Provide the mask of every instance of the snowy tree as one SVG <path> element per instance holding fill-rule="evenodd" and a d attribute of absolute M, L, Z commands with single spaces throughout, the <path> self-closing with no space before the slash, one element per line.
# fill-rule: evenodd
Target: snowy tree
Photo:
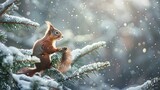
<path fill-rule="evenodd" d="M 0 39 L 1 43 L 0 50 L 1 65 L 0 72 L 0 76 L 2 89 L 8 87 L 8 89 L 15 89 L 24 88 L 29 89 L 33 88 L 38 89 L 45 89 L 52 88 L 67 89 L 92 90 L 108 90 L 112 89 L 117 90 L 159 90 L 159 79 L 160 71 L 159 73 L 160 65 L 159 56 L 160 52 L 159 48 L 160 28 L 159 22 L 160 16 L 159 11 L 160 6 L 159 0 L 91 0 L 42 0 L 0 0 Z M 38 73 L 32 77 L 28 77 L 24 75 L 16 74 L 17 70 L 23 67 L 31 67 L 35 65 L 33 64 L 40 61 L 37 57 L 31 57 L 32 51 L 32 47 L 35 41 L 43 36 L 46 28 L 44 21 L 48 21 L 52 22 L 54 26 L 61 30 L 65 38 L 57 43 L 58 46 L 66 46 L 72 48 L 72 58 L 73 62 L 72 67 L 66 74 L 59 73 L 55 68 L 47 69 L 41 77 Z M 52 66 L 55 67 L 55 63 L 58 62 L 61 57 L 61 52 L 56 53 L 51 55 L 52 62 Z M 109 61 L 111 65 L 107 68 L 103 68 L 109 65 Z M 97 48 L 104 47 L 101 49 Z M 95 74 L 88 74 L 93 73 Z"/>
<path fill-rule="evenodd" d="M 62 53 L 58 52 L 61 54 L 55 53 L 57 54 L 52 54 L 50 59 L 53 67 L 50 69 L 45 71 L 44 75 L 42 76 L 35 75 L 32 77 L 27 76 L 23 74 L 16 74 L 16 71 L 21 68 L 28 65 L 34 65 L 35 62 L 40 62 L 39 58 L 35 57 L 36 56 L 31 56 L 32 54 L 32 50 L 23 49 L 19 49 L 15 47 L 12 46 L 8 47 L 5 44 L 1 43 L 0 44 L 0 56 L 1 60 L 0 65 L 0 74 L 1 80 L 0 85 L 2 86 L 1 89 L 13 89 L 30 90 L 34 89 L 35 90 L 39 90 L 44 89 L 42 90 L 56 89 L 61 90 L 65 89 L 70 90 L 63 84 L 66 82 L 71 81 L 75 79 L 83 78 L 90 73 L 97 71 L 104 68 L 105 67 L 110 66 L 110 63 L 108 61 L 104 62 L 99 62 L 91 64 L 85 65 L 81 67 L 74 72 L 74 70 L 70 70 L 70 74 L 71 72 L 73 73 L 68 76 L 65 76 L 54 67 L 57 61 L 61 60 L 60 58 L 62 57 Z M 14 4 L 15 0 L 8 0 L 1 4 L 0 21 L 2 25 L 7 25 L 3 27 L 7 27 L 11 28 L 13 26 L 16 27 L 15 29 L 17 29 L 17 27 L 15 26 L 23 25 L 27 27 L 34 26 L 38 26 L 40 25 L 36 22 L 34 22 L 29 19 L 23 17 L 11 15 L 7 14 L 7 11 L 9 8 L 18 7 Z M 72 51 L 72 59 L 73 63 L 81 57 L 87 54 L 92 51 L 97 49 L 100 47 L 104 47 L 106 43 L 104 41 L 100 41 L 102 42 L 95 43 L 91 45 L 85 46 L 84 48 L 80 49 L 76 49 Z M 1 33 L 1 41 L 4 41 L 5 39 L 5 33 Z M 8 26 L 11 25 L 13 25 L 12 26 Z"/>

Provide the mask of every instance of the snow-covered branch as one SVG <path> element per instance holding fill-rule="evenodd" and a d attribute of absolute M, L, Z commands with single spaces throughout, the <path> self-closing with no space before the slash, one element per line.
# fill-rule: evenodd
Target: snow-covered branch
<path fill-rule="evenodd" d="M 110 62 L 106 61 L 107 62 L 99 62 L 86 65 L 83 66 L 76 71 L 69 77 L 67 77 L 64 81 L 72 80 L 72 79 L 79 78 L 85 75 L 89 75 L 88 74 L 93 72 L 96 71 L 103 69 L 106 67 L 110 66 Z M 62 82 L 63 82 L 63 81 L 62 81 Z"/>
<path fill-rule="evenodd" d="M 130 87 L 125 90 L 143 90 L 143 88 L 147 87 L 149 83 L 150 85 L 151 83 L 150 79 L 149 81 L 148 79 L 146 82 L 141 85 L 136 86 L 134 87 Z M 144 90 L 146 90 L 145 88 Z"/>
<path fill-rule="evenodd" d="M 32 63 L 36 62 L 40 62 L 40 59 L 34 56 L 31 57 L 30 55 L 26 55 L 21 52 L 20 50 L 15 47 L 10 46 L 10 47 L 5 46 L 4 44 L 0 43 L 0 57 L 6 57 L 3 59 L 3 63 L 10 64 L 11 67 L 13 64 L 13 62 L 34 62 Z"/>
<path fill-rule="evenodd" d="M 0 16 L 2 16 L 5 12 L 14 2 L 15 1 L 17 0 L 6 0 L 4 3 L 0 4 Z"/>
<path fill-rule="evenodd" d="M 35 57 L 36 56 L 31 56 L 32 52 L 31 48 L 30 50 L 22 49 L 18 49 L 14 47 L 6 47 L 4 44 L 0 43 L 0 47 L 1 47 L 0 49 L 2 53 L 3 56 L 3 54 L 5 55 L 9 55 L 5 57 L 7 58 L 3 60 L 6 60 L 3 62 L 8 62 L 12 64 L 14 63 L 12 62 L 34 62 L 32 63 L 36 62 L 40 62 L 39 58 Z M 102 42 L 95 43 L 91 45 L 88 45 L 81 49 L 79 49 L 73 50 L 71 54 L 72 54 L 72 59 L 73 61 L 77 59 L 77 58 L 82 56 L 94 50 L 99 48 L 100 47 L 105 46 L 105 42 L 101 41 Z M 3 53 L 6 52 L 5 54 Z M 54 53 L 53 55 L 55 55 Z"/>
<path fill-rule="evenodd" d="M 30 49 L 19 49 L 21 52 L 22 53 L 25 55 L 32 55 L 32 50 Z"/>
<path fill-rule="evenodd" d="M 26 25 L 35 26 L 39 26 L 39 23 L 32 21 L 29 19 L 22 17 L 10 15 L 6 14 L 6 11 L 14 2 L 15 1 L 17 0 L 6 0 L 4 3 L 0 4 L 0 23 L 3 24 L 19 24 Z"/>
<path fill-rule="evenodd" d="M 35 56 L 26 55 L 21 52 L 20 50 L 15 47 L 11 47 L 13 46 L 7 48 L 9 48 L 9 49 L 12 53 L 14 57 L 14 61 L 17 62 L 30 62 L 35 63 L 36 62 L 40 62 L 40 59 Z"/>
<path fill-rule="evenodd" d="M 93 72 L 104 68 L 111 65 L 110 64 L 107 60 L 106 62 L 99 62 L 87 65 L 85 65 L 80 68 L 71 75 L 68 77 L 64 77 L 62 73 L 55 69 L 57 68 L 52 68 L 46 72 L 49 72 L 49 74 L 46 73 L 43 78 L 35 75 L 33 77 L 29 77 L 22 74 L 20 75 L 14 74 L 12 75 L 16 82 L 18 82 L 18 87 L 20 87 L 22 89 L 34 89 L 32 88 L 48 90 L 48 88 L 56 88 L 60 89 L 59 84 L 72 79 L 78 78 Z M 10 68 L 12 67 L 14 62 L 30 62 L 34 63 L 36 62 L 40 62 L 39 58 L 32 56 L 32 50 L 30 49 L 27 50 L 23 49 L 19 49 L 15 47 L 10 46 L 10 47 L 5 46 L 4 44 L 0 43 L 0 57 L 2 57 L 4 65 L 4 67 L 10 66 L 8 68 L 8 69 L 12 69 Z M 72 51 L 72 56 L 74 56 L 74 59 L 78 59 L 77 58 L 82 56 L 96 49 L 105 45 L 105 42 L 101 42 L 103 41 L 97 43 L 93 43 L 95 44 L 85 46 L 82 50 L 78 49 Z M 58 52 L 54 54 L 51 54 L 51 61 L 56 61 L 56 59 L 61 59 L 62 55 L 61 52 Z M 44 79 L 45 75 L 49 75 L 50 77 L 45 78 Z M 61 88 L 64 88 L 62 85 Z M 53 62 L 54 64 L 57 62 Z M 53 77 L 54 79 L 54 80 L 52 79 Z M 15 65 L 14 67 L 16 67 Z M 67 88 L 66 86 L 65 88 Z M 78 52 L 80 53 L 77 53 Z"/>
<path fill-rule="evenodd" d="M 78 58 L 79 58 L 89 53 L 90 52 L 91 52 L 101 47 L 102 47 L 106 46 L 106 42 L 104 41 L 100 41 L 96 43 L 91 44 L 93 45 L 88 45 L 81 49 L 76 49 L 72 51 L 72 59 L 74 63 Z"/>
<path fill-rule="evenodd" d="M 53 79 L 46 77 L 41 78 L 41 77 L 34 75 L 33 77 L 29 77 L 23 74 L 19 75 L 15 74 L 12 74 L 12 75 L 16 82 L 17 81 L 18 82 L 18 86 L 19 86 L 21 90 L 32 90 L 34 86 L 34 89 L 37 90 L 49 90 L 49 88 L 53 88 L 61 90 L 60 88 L 61 88 L 59 84 L 60 83 L 58 83 Z"/>
<path fill-rule="evenodd" d="M 39 26 L 39 23 L 31 21 L 32 20 L 22 17 L 16 16 L 5 14 L 1 16 L 0 19 L 0 23 L 5 24 L 20 24 L 34 26 Z"/>
<path fill-rule="evenodd" d="M 91 44 L 93 45 L 88 45 L 84 47 L 81 49 L 76 49 L 71 52 L 72 57 L 72 61 L 75 62 L 75 60 L 76 60 L 81 57 L 101 47 L 102 47 L 106 46 L 106 42 L 105 41 L 101 41 L 99 42 Z M 30 49 L 31 50 L 27 49 L 20 49 L 21 53 L 23 53 L 25 55 L 31 55 L 32 54 L 32 50 Z M 56 54 L 52 54 L 52 56 L 51 57 L 55 55 Z M 53 59 L 54 59 L 54 58 L 53 57 Z M 52 61 L 52 60 L 51 59 L 51 61 Z"/>
<path fill-rule="evenodd" d="M 126 90 L 157 90 L 160 86 L 159 87 L 160 83 L 160 78 L 159 77 L 155 77 L 157 78 L 154 78 L 150 80 L 148 80 L 141 85 L 136 86 L 127 88 Z"/>

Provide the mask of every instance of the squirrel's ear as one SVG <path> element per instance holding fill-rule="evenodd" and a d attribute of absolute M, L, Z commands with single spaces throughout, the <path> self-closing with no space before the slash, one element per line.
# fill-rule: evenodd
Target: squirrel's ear
<path fill-rule="evenodd" d="M 52 26 L 51 22 L 47 21 L 44 22 L 47 24 L 47 27 L 49 30 L 54 29 L 53 24 Z"/>

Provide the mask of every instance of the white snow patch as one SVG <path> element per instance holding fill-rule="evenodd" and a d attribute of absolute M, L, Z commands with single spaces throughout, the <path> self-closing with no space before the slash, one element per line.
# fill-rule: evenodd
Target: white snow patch
<path fill-rule="evenodd" d="M 17 47 L 10 46 L 9 48 L 10 50 L 13 54 L 23 56 L 23 54 L 18 50 L 20 49 L 15 48 Z"/>
<path fill-rule="evenodd" d="M 18 84 L 21 88 L 21 90 L 26 90 L 30 89 L 28 90 L 32 89 L 31 86 L 32 86 L 34 82 L 38 82 L 39 86 L 39 88 L 42 88 L 47 89 L 49 87 L 54 88 L 58 88 L 59 86 L 59 84 L 55 81 L 53 79 L 43 78 L 40 77 L 35 75 L 33 77 L 29 77 L 23 74 L 18 74 L 20 75 L 14 74 L 12 74 L 13 78 L 18 82 Z"/>
<path fill-rule="evenodd" d="M 132 87 L 127 88 L 126 90 L 144 90 L 141 88 L 146 87 L 148 87 L 146 86 L 152 82 L 149 80 L 148 80 L 143 84 L 138 86 Z"/>
<path fill-rule="evenodd" d="M 22 17 L 9 15 L 7 14 L 5 14 L 0 18 L 1 22 L 14 22 L 20 24 L 26 24 L 35 26 L 39 26 L 39 23 L 31 21 L 32 20 Z"/>
<path fill-rule="evenodd" d="M 71 52 L 72 58 L 73 61 L 79 57 L 84 55 L 100 47 L 104 47 L 106 44 L 106 42 L 104 41 L 100 41 L 96 43 L 91 44 L 93 45 L 88 45 L 81 49 L 78 49 L 74 50 Z"/>
<path fill-rule="evenodd" d="M 13 58 L 12 53 L 4 44 L 0 43 L 0 56 L 5 57 L 3 59 L 3 63 L 6 63 L 4 64 L 2 65 L 10 64 L 8 65 L 13 65 Z"/>

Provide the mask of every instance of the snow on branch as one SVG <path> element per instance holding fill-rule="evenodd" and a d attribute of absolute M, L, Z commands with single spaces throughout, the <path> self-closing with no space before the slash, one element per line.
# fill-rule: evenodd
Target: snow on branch
<path fill-rule="evenodd" d="M 43 78 L 35 75 L 33 77 L 29 77 L 23 74 L 18 75 L 16 74 L 12 74 L 12 75 L 16 82 L 18 82 L 18 86 L 19 86 L 21 90 L 32 90 L 34 88 L 36 90 L 49 90 L 49 88 L 54 88 L 60 90 L 61 90 L 61 88 L 59 84 L 60 83 L 58 83 L 55 81 L 53 81 L 55 80 L 50 78 L 44 77 Z"/>
<path fill-rule="evenodd" d="M 6 0 L 4 3 L 0 4 L 0 16 L 2 16 L 6 11 L 14 2 L 15 1 L 17 0 Z"/>
<path fill-rule="evenodd" d="M 106 67 L 110 66 L 110 62 L 108 61 L 104 62 L 98 62 L 86 65 L 83 66 L 76 71 L 69 77 L 68 77 L 63 81 L 62 82 L 73 79 L 83 77 L 81 76 L 88 75 L 89 73 L 93 73 L 92 72 L 100 70 L 105 68 Z"/>
<path fill-rule="evenodd" d="M 99 62 L 87 65 L 85 65 L 80 68 L 68 77 L 64 77 L 63 74 L 59 73 L 56 69 L 53 68 L 49 70 L 49 75 L 51 75 L 51 79 L 50 77 L 46 77 L 46 73 L 45 76 L 41 77 L 34 75 L 33 77 L 29 77 L 25 75 L 21 74 L 21 75 L 16 74 L 12 74 L 13 79 L 14 78 L 18 85 L 21 89 L 27 89 L 29 90 L 34 88 L 35 89 L 39 89 L 48 90 L 49 88 L 53 88 L 63 90 L 62 88 L 68 88 L 64 86 L 63 87 L 63 82 L 77 78 L 87 75 L 85 76 L 89 75 L 88 74 L 98 70 L 103 69 L 106 67 L 110 66 L 110 64 L 107 60 L 106 62 Z M 10 66 L 7 68 L 11 69 L 11 66 L 12 68 L 14 62 L 28 62 L 30 61 L 34 63 L 41 61 L 37 58 L 30 55 L 32 55 L 32 51 L 31 49 L 29 50 L 23 49 L 19 49 L 15 47 L 10 46 L 10 47 L 5 46 L 4 44 L 0 43 L 0 58 L 2 58 L 2 63 L 7 63 L 2 67 L 5 67 Z M 100 47 L 105 46 L 105 42 L 101 41 L 102 42 L 95 43 L 91 45 L 88 45 L 81 49 L 82 50 L 78 49 L 72 51 L 72 56 L 74 56 L 73 60 L 77 59 L 77 58 L 82 56 L 94 50 L 99 48 Z M 56 56 L 57 55 L 61 56 L 60 52 L 53 54 L 55 58 L 51 58 L 53 59 L 57 58 L 57 59 L 61 58 Z M 52 74 L 56 74 L 57 75 L 52 75 Z M 60 82 L 62 85 L 59 85 Z M 14 67 L 16 67 L 15 65 Z M 12 73 L 11 71 L 10 73 Z M 53 78 L 55 79 L 52 79 Z"/>
<path fill-rule="evenodd" d="M 0 43 L 0 57 L 1 57 L 5 58 L 3 59 L 3 63 L 9 64 L 9 66 L 12 66 L 13 64 L 13 62 L 34 62 L 32 63 L 36 62 L 40 62 L 40 59 L 34 56 L 32 56 L 32 57 L 28 55 L 24 55 L 20 50 L 15 47 L 11 47 L 13 46 L 9 47 L 5 46 L 4 44 Z"/>
<path fill-rule="evenodd" d="M 30 49 L 19 49 L 21 52 L 22 53 L 25 55 L 32 55 L 32 50 Z"/>
<path fill-rule="evenodd" d="M 76 49 L 72 51 L 72 59 L 74 63 L 78 58 L 79 58 L 89 53 L 90 52 L 92 52 L 94 50 L 98 49 L 98 48 L 106 46 L 106 42 L 104 41 L 100 41 L 96 43 L 91 44 L 93 45 L 88 45 L 81 49 Z"/>
<path fill-rule="evenodd" d="M 9 56 L 6 56 L 6 59 L 4 59 L 4 62 L 7 62 L 11 64 L 12 66 L 13 62 L 30 62 L 34 63 L 36 62 L 40 62 L 40 59 L 34 56 L 31 56 L 32 52 L 31 48 L 30 50 L 22 49 L 18 49 L 14 47 L 6 47 L 4 44 L 0 43 L 0 45 L 1 49 L 0 47 L 1 52 L 4 52 L 2 53 L 6 52 L 6 53 L 4 54 Z M 84 48 L 80 49 L 73 50 L 71 54 L 72 54 L 72 59 L 73 61 L 77 59 L 77 58 L 82 56 L 94 50 L 100 48 L 98 47 L 102 47 L 105 46 L 105 42 L 104 41 L 100 41 L 102 42 L 94 43 L 95 44 L 85 46 Z M 54 61 L 56 60 L 52 60 L 50 61 Z M 7 52 L 5 51 L 9 51 Z M 52 54 L 54 55 L 56 54 Z M 52 56 L 54 57 L 56 56 Z"/>
<path fill-rule="evenodd" d="M 136 86 L 134 87 L 130 87 L 125 90 L 157 90 L 160 86 L 159 87 L 160 83 L 160 78 L 159 77 L 155 77 L 157 78 L 154 78 L 150 80 L 148 80 L 141 85 Z"/>
<path fill-rule="evenodd" d="M 143 90 L 142 88 L 147 87 L 148 84 L 151 84 L 151 81 L 149 80 L 147 80 L 144 84 L 133 87 L 130 87 L 125 90 Z M 145 88 L 144 90 L 147 90 Z"/>
<path fill-rule="evenodd" d="M 34 56 L 26 55 L 23 54 L 23 52 L 22 54 L 20 50 L 16 48 L 11 46 L 12 47 L 8 47 L 9 49 L 12 53 L 14 57 L 15 62 L 30 62 L 35 63 L 36 62 L 40 62 L 40 59 Z"/>
<path fill-rule="evenodd" d="M 14 58 L 11 51 L 8 49 L 9 48 L 4 45 L 5 44 L 0 43 L 0 59 L 1 57 L 3 61 L 0 61 L 1 64 L 2 62 L 2 66 L 5 67 L 6 65 L 10 67 L 11 66 L 13 65 L 13 58 Z"/>
<path fill-rule="evenodd" d="M 89 53 L 88 53 L 93 51 L 101 47 L 103 47 L 106 46 L 106 42 L 105 41 L 100 41 L 100 42 L 94 43 L 92 45 L 88 45 L 82 48 L 82 49 L 76 49 L 71 52 L 71 55 L 72 55 L 72 61 L 74 61 L 75 62 L 75 60 Z M 31 55 L 32 54 L 32 50 L 30 49 L 29 51 L 28 49 L 19 49 L 21 51 L 21 53 L 23 53 L 24 55 Z M 54 57 L 55 56 L 55 54 L 52 54 L 51 57 L 53 56 Z M 52 59 L 51 61 L 53 61 Z M 54 59 L 54 58 L 53 58 Z M 54 61 L 55 61 L 55 60 Z"/>
<path fill-rule="evenodd" d="M 40 61 L 40 59 L 35 56 L 31 56 L 24 55 L 20 56 L 15 57 L 15 61 L 18 62 L 26 62 L 35 63 L 39 63 Z"/>
<path fill-rule="evenodd" d="M 5 14 L 1 16 L 0 19 L 0 23 L 5 24 L 21 24 L 26 25 L 35 26 L 35 27 L 39 26 L 39 23 L 32 21 L 29 19 L 22 17 L 16 16 Z"/>

